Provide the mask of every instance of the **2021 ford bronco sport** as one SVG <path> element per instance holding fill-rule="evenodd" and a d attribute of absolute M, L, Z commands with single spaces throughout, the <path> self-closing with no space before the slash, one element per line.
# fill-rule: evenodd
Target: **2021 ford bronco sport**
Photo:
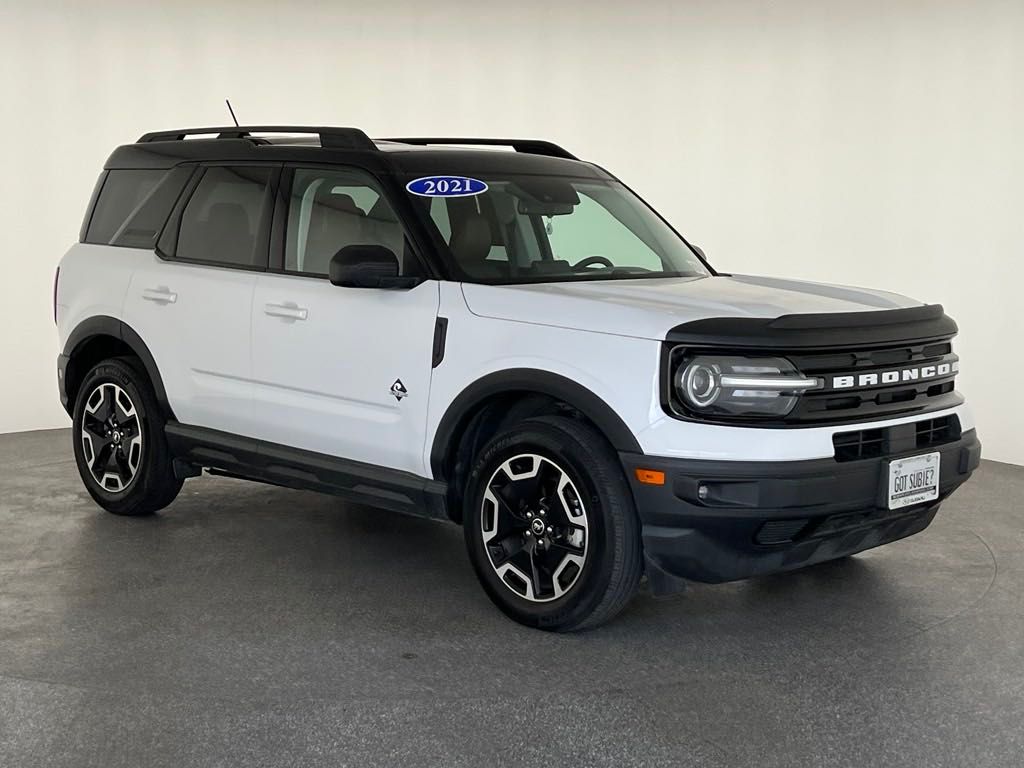
<path fill-rule="evenodd" d="M 170 505 L 186 479 L 203 471 L 346 496 L 353 501 L 461 523 L 471 562 L 487 594 L 507 615 L 527 625 L 560 631 L 597 625 L 623 608 L 645 574 L 656 594 L 692 581 L 723 582 L 838 558 L 919 532 L 979 463 L 980 449 L 970 412 L 953 386 L 959 363 L 950 345 L 957 328 L 942 308 L 881 291 L 718 273 L 667 222 L 607 171 L 544 141 L 416 138 L 372 140 L 357 128 L 217 127 L 152 133 L 113 151 L 99 180 L 77 242 L 60 262 L 55 289 L 60 399 L 73 419 L 73 449 L 85 487 L 100 506 L 116 514 L 143 515 Z"/>

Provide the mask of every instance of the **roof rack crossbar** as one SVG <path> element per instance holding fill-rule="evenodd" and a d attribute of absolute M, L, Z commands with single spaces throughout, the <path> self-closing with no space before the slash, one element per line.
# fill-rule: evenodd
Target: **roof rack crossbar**
<path fill-rule="evenodd" d="M 415 138 L 389 138 L 380 140 L 417 145 L 453 145 L 506 146 L 511 147 L 517 152 L 555 157 L 574 160 L 580 159 L 560 146 L 551 142 L 541 140 L 521 139 L 465 138 L 426 138 L 419 137 Z"/>
<path fill-rule="evenodd" d="M 249 138 L 253 133 L 304 134 L 315 134 L 319 136 L 322 147 L 327 148 L 366 150 L 377 151 L 377 146 L 361 129 L 341 127 L 282 126 L 226 126 L 179 129 L 146 133 L 138 139 L 138 143 L 184 140 L 189 135 L 213 134 L 219 139 L 230 139 Z"/>

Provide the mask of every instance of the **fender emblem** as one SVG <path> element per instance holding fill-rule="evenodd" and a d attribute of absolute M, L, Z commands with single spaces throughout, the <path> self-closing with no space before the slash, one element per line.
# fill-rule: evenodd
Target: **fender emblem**
<path fill-rule="evenodd" d="M 390 389 L 390 393 L 400 402 L 405 397 L 409 395 L 408 391 L 403 384 L 400 379 L 396 379 L 396 380 Z"/>

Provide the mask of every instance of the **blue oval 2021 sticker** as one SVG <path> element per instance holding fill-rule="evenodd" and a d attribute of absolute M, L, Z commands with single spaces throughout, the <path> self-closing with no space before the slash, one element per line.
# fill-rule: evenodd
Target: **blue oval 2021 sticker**
<path fill-rule="evenodd" d="M 408 183 L 405 188 L 412 194 L 427 197 L 460 197 L 477 195 L 487 191 L 488 185 L 481 180 L 458 176 L 441 175 L 418 178 Z"/>

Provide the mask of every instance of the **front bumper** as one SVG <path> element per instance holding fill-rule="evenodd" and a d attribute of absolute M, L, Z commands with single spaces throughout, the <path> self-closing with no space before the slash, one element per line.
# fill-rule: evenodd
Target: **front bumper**
<path fill-rule="evenodd" d="M 917 533 L 931 524 L 941 502 L 967 480 L 980 461 L 981 446 L 973 429 L 954 441 L 928 448 L 895 452 L 884 456 L 840 462 L 833 458 L 782 462 L 745 462 L 690 460 L 621 453 L 641 521 L 648 578 L 656 594 L 678 590 L 682 580 L 716 583 L 798 568 L 855 553 Z M 933 451 L 942 454 L 938 500 L 898 510 L 888 510 L 886 500 L 888 462 L 893 459 Z M 640 484 L 634 470 L 641 468 L 665 472 L 664 485 Z M 705 499 L 697 497 L 700 485 L 707 487 Z"/>

